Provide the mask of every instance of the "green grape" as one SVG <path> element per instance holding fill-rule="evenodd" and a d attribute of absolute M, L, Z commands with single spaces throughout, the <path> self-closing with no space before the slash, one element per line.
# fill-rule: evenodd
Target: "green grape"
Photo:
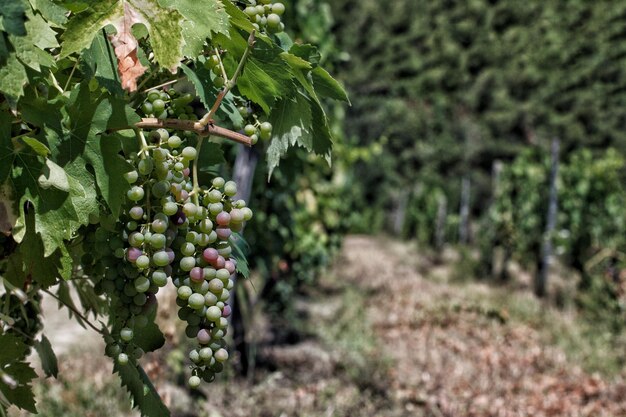
<path fill-rule="evenodd" d="M 131 201 L 135 201 L 135 202 L 139 201 L 144 198 L 144 189 L 138 186 L 134 186 L 127 192 L 127 196 Z"/>
<path fill-rule="evenodd" d="M 179 265 L 181 270 L 188 272 L 195 267 L 196 263 L 196 261 L 194 257 L 188 256 L 189 257 L 184 257 L 180 260 L 180 264 Z"/>
<path fill-rule="evenodd" d="M 161 267 L 163 267 L 169 265 L 170 261 L 169 255 L 165 251 L 161 250 L 153 254 L 152 258 L 155 265 Z"/>
<path fill-rule="evenodd" d="M 128 342 L 133 339 L 133 330 L 129 328 L 125 327 L 126 328 L 121 329 L 120 334 L 120 339 L 124 341 L 124 342 Z"/>
<path fill-rule="evenodd" d="M 138 180 L 139 176 L 139 175 L 137 171 L 131 171 L 129 172 L 123 174 L 123 175 L 126 180 L 129 184 L 133 184 L 134 183 Z"/>
<path fill-rule="evenodd" d="M 204 296 L 198 293 L 193 293 L 188 299 L 188 305 L 195 310 L 197 310 L 203 307 L 205 302 Z"/>
<path fill-rule="evenodd" d="M 137 293 L 133 298 L 133 303 L 138 306 L 142 306 L 146 303 L 147 299 L 147 295 L 146 297 L 145 293 Z"/>
<path fill-rule="evenodd" d="M 194 375 L 189 378 L 188 383 L 190 387 L 190 388 L 194 389 L 199 387 L 201 383 L 201 379 L 198 376 Z"/>
<path fill-rule="evenodd" d="M 217 177 L 213 179 L 212 182 L 213 187 L 218 188 L 222 188 L 225 184 L 225 180 L 221 177 Z"/>
<path fill-rule="evenodd" d="M 177 148 L 182 144 L 182 140 L 179 136 L 173 135 L 168 140 L 168 146 L 174 149 Z"/>
<path fill-rule="evenodd" d="M 159 92 L 155 90 L 151 90 L 148 94 L 148 96 L 147 97 L 150 102 L 153 102 L 161 97 Z"/>
<path fill-rule="evenodd" d="M 129 360 L 129 357 L 124 353 L 119 353 L 118 357 L 117 358 L 117 363 L 120 365 L 124 365 L 128 364 Z"/>
<path fill-rule="evenodd" d="M 226 361 L 228 359 L 229 355 L 227 351 L 223 348 L 219 348 L 214 354 L 214 358 L 219 362 L 222 363 Z"/>
<path fill-rule="evenodd" d="M 237 188 L 236 183 L 232 181 L 227 181 L 224 187 L 224 194 L 230 197 L 234 196 L 237 192 Z"/>
<path fill-rule="evenodd" d="M 254 133 L 255 135 L 256 130 L 255 126 L 251 125 L 252 124 L 247 124 L 244 128 L 244 133 L 248 136 L 252 136 Z"/>
<path fill-rule="evenodd" d="M 158 271 L 154 271 L 151 278 L 152 278 L 152 282 L 159 287 L 162 287 L 166 285 L 168 280 L 167 275 L 164 271 L 160 270 L 156 270 Z"/>
<path fill-rule="evenodd" d="M 142 110 L 146 115 L 148 114 L 152 114 L 153 112 L 153 105 L 149 102 L 145 102 L 142 106 Z"/>
<path fill-rule="evenodd" d="M 165 109 L 165 102 L 160 98 L 155 100 L 152 103 L 154 113 L 160 113 L 164 111 Z"/>
<path fill-rule="evenodd" d="M 149 267 L 150 263 L 150 259 L 145 255 L 140 255 L 135 262 L 137 268 L 141 269 L 145 269 Z"/>
<path fill-rule="evenodd" d="M 199 354 L 199 358 L 204 361 L 208 361 L 213 357 L 213 353 L 211 349 L 207 347 L 200 349 Z"/>
<path fill-rule="evenodd" d="M 267 16 L 267 25 L 269 29 L 275 30 L 279 29 L 281 21 L 281 19 L 279 15 L 274 13 L 272 13 Z"/>
<path fill-rule="evenodd" d="M 224 78 L 221 76 L 216 76 L 213 82 L 215 86 L 215 87 L 220 88 L 224 86 L 225 82 Z"/>
<path fill-rule="evenodd" d="M 152 171 L 154 168 L 154 164 L 152 159 L 150 158 L 147 158 L 140 160 L 138 164 L 138 169 L 139 173 L 145 176 L 149 175 Z"/>
<path fill-rule="evenodd" d="M 160 233 L 156 233 L 151 236 L 150 241 L 150 245 L 155 249 L 161 249 L 165 247 L 166 246 L 166 242 L 167 240 L 165 235 Z"/>
<path fill-rule="evenodd" d="M 250 136 L 250 142 L 252 145 L 256 145 L 258 142 L 258 135 L 254 134 Z"/>
<path fill-rule="evenodd" d="M 195 364 L 199 364 L 201 361 L 198 350 L 193 349 L 195 350 L 190 351 L 189 355 L 189 359 Z"/>
<path fill-rule="evenodd" d="M 173 202 L 169 202 L 163 205 L 163 213 L 169 216 L 171 216 L 177 213 L 178 211 L 178 205 Z"/>
<path fill-rule="evenodd" d="M 283 3 L 281 3 L 277 2 L 272 5 L 272 12 L 280 16 L 282 16 L 283 15 L 285 11 L 285 7 Z"/>
<path fill-rule="evenodd" d="M 149 289 L 150 285 L 151 285 L 150 280 L 143 276 L 139 276 L 141 277 L 136 278 L 134 282 L 134 286 L 136 291 L 139 293 L 144 293 Z"/>
<path fill-rule="evenodd" d="M 152 186 L 151 190 L 154 197 L 159 199 L 164 197 L 169 192 L 170 188 L 170 183 L 167 181 L 163 180 L 158 182 L 157 182 Z"/>
<path fill-rule="evenodd" d="M 182 150 L 181 155 L 184 159 L 191 160 L 195 160 L 197 153 L 196 149 L 192 147 L 186 147 Z"/>
<path fill-rule="evenodd" d="M 222 313 L 219 307 L 213 305 L 207 308 L 206 315 L 207 320 L 214 322 L 217 322 L 222 315 Z"/>

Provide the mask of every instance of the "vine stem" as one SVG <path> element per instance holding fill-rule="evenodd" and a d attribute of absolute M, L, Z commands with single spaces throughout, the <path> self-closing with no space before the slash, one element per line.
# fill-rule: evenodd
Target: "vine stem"
<path fill-rule="evenodd" d="M 206 126 L 210 124 L 213 117 L 216 113 L 224 98 L 232 88 L 236 85 L 237 79 L 243 70 L 245 63 L 250 55 L 255 44 L 255 30 L 252 30 L 248 39 L 247 46 L 244 52 L 232 77 L 228 81 L 225 77 L 225 85 L 218 95 L 215 102 L 210 110 L 199 122 L 201 126 Z M 224 75 L 225 71 L 218 53 L 219 62 Z"/>
<path fill-rule="evenodd" d="M 200 122 L 188 120 L 172 119 L 142 118 L 142 121 L 135 124 L 134 129 L 151 129 L 166 128 L 175 130 L 190 131 L 197 133 L 200 137 L 211 136 L 216 136 L 231 140 L 249 147 L 252 146 L 250 137 L 216 125 L 212 123 L 203 126 Z"/>
<path fill-rule="evenodd" d="M 82 320 L 93 329 L 93 330 L 104 336 L 107 334 L 103 330 L 99 329 L 94 325 L 81 313 L 77 309 L 70 305 L 66 303 L 57 296 L 48 290 L 46 289 L 41 290 L 51 296 L 70 310 L 78 317 Z"/>

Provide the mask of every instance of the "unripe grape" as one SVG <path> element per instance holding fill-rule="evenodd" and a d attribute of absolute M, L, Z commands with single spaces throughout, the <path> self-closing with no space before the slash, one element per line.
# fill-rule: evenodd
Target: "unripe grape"
<path fill-rule="evenodd" d="M 163 267 L 167 265 L 171 262 L 170 257 L 166 251 L 162 250 L 161 251 L 155 252 L 152 257 L 152 259 L 155 265 L 159 267 Z"/>
<path fill-rule="evenodd" d="M 190 287 L 186 286 L 180 286 L 182 287 L 178 288 L 177 293 L 178 297 L 183 300 L 188 300 L 191 296 L 193 293 L 193 291 Z"/>
<path fill-rule="evenodd" d="M 201 379 L 197 376 L 194 375 L 189 378 L 188 383 L 190 387 L 190 388 L 194 389 L 199 387 L 201 383 Z"/>
<path fill-rule="evenodd" d="M 222 317 L 228 317 L 231 315 L 232 311 L 231 306 L 229 305 L 225 305 L 222 311 Z"/>
<path fill-rule="evenodd" d="M 194 364 L 198 364 L 201 361 L 198 350 L 194 350 L 196 349 L 189 351 L 189 358 Z"/>
<path fill-rule="evenodd" d="M 222 177 L 217 177 L 213 179 L 212 182 L 213 187 L 220 188 L 224 187 L 225 181 Z"/>
<path fill-rule="evenodd" d="M 205 300 L 204 296 L 198 293 L 193 293 L 188 299 L 188 306 L 195 310 L 202 308 L 203 306 L 204 308 Z"/>
<path fill-rule="evenodd" d="M 272 12 L 280 16 L 282 16 L 283 15 L 285 11 L 285 7 L 283 3 L 277 2 L 272 5 Z"/>
<path fill-rule="evenodd" d="M 139 201 L 144 198 L 144 189 L 138 186 L 134 186 L 129 190 L 127 192 L 127 196 L 129 200 L 134 201 Z"/>
<path fill-rule="evenodd" d="M 244 207 L 240 210 L 243 212 L 244 220 L 244 221 L 248 221 L 253 217 L 253 213 L 251 209 L 247 207 Z"/>
<path fill-rule="evenodd" d="M 187 272 L 191 271 L 192 268 L 196 266 L 196 262 L 195 258 L 190 256 L 186 256 L 181 259 L 179 265 L 181 270 Z"/>
<path fill-rule="evenodd" d="M 215 359 L 219 362 L 222 363 L 229 359 L 227 358 L 229 357 L 228 352 L 223 348 L 219 348 L 214 354 Z"/>
<path fill-rule="evenodd" d="M 209 343 L 211 339 L 211 335 L 206 329 L 202 329 L 198 331 L 197 336 L 198 342 L 203 345 L 205 345 Z"/>
<path fill-rule="evenodd" d="M 203 251 L 203 256 L 206 261 L 210 263 L 211 263 L 215 262 L 218 258 L 219 255 L 216 249 L 212 248 L 208 248 Z"/>
<path fill-rule="evenodd" d="M 207 347 L 200 349 L 199 354 L 199 358 L 204 361 L 211 361 L 209 360 L 213 357 L 213 353 L 211 349 Z"/>
<path fill-rule="evenodd" d="M 167 215 L 167 216 L 171 216 L 177 213 L 178 211 L 178 205 L 174 202 L 167 202 L 167 203 L 163 205 L 163 213 Z"/>
<path fill-rule="evenodd" d="M 176 135 L 172 135 L 168 140 L 168 146 L 174 149 L 179 147 L 182 143 L 182 139 L 178 136 Z"/>
<path fill-rule="evenodd" d="M 194 267 L 190 272 L 190 277 L 192 281 L 200 283 L 204 281 L 204 272 L 202 268 L 198 267 Z"/>
<path fill-rule="evenodd" d="M 219 239 L 224 240 L 228 240 L 232 233 L 231 229 L 227 227 L 219 226 L 216 230 L 217 235 Z"/>
<path fill-rule="evenodd" d="M 212 190 L 207 194 L 208 200 L 211 203 L 219 203 L 222 199 L 222 194 L 219 190 L 215 189 L 213 190 Z"/>
<path fill-rule="evenodd" d="M 211 292 L 218 295 L 221 294 L 224 288 L 224 284 L 220 279 L 216 278 L 213 278 L 208 284 L 209 288 L 208 288 L 210 292 Z"/>
<path fill-rule="evenodd" d="M 123 175 L 126 180 L 129 184 L 133 184 L 134 183 L 138 180 L 139 176 L 139 175 L 137 171 L 131 171 L 129 172 L 123 174 Z"/>
<path fill-rule="evenodd" d="M 138 306 L 142 306 L 145 304 L 146 304 L 148 298 L 147 297 L 145 293 L 137 293 L 133 298 L 133 303 Z"/>
<path fill-rule="evenodd" d="M 224 194 L 225 194 L 230 197 L 234 196 L 237 192 L 237 188 L 236 183 L 232 181 L 227 181 L 224 187 Z"/>
<path fill-rule="evenodd" d="M 156 233 L 151 236 L 150 243 L 150 245 L 155 249 L 160 249 L 164 248 L 166 244 L 166 240 L 167 240 L 165 235 L 160 233 Z"/>
<path fill-rule="evenodd" d="M 128 342 L 133 339 L 134 334 L 132 329 L 126 327 L 120 330 L 120 339 L 124 341 L 124 342 Z"/>
<path fill-rule="evenodd" d="M 150 280 L 143 276 L 139 276 L 141 277 L 136 278 L 134 282 L 134 286 L 135 290 L 139 293 L 144 293 L 149 289 L 150 285 L 151 285 Z"/>
<path fill-rule="evenodd" d="M 137 268 L 142 269 L 148 268 L 150 264 L 150 260 L 148 256 L 144 255 L 140 255 L 136 260 L 135 263 L 137 267 Z"/>
<path fill-rule="evenodd" d="M 151 278 L 153 283 L 158 286 L 161 287 L 165 286 L 167 284 L 167 280 L 168 276 L 165 272 L 161 270 L 158 270 L 153 272 Z"/>
<path fill-rule="evenodd" d="M 195 148 L 191 147 L 186 147 L 182 150 L 181 155 L 184 159 L 191 160 L 195 160 L 197 155 L 197 152 Z"/>
<path fill-rule="evenodd" d="M 204 295 L 205 301 L 205 306 L 209 307 L 214 306 L 219 302 L 219 301 L 218 297 L 214 294 L 210 292 L 208 292 Z"/>
<path fill-rule="evenodd" d="M 251 136 L 256 133 L 256 128 L 255 126 L 251 124 L 247 124 L 244 128 L 244 132 L 247 136 Z"/>
<path fill-rule="evenodd" d="M 134 206 L 129 210 L 129 214 L 131 218 L 135 220 L 141 220 L 144 214 L 143 208 L 139 206 Z"/>
<path fill-rule="evenodd" d="M 223 268 L 216 271 L 216 278 L 220 280 L 220 281 L 224 281 L 228 280 L 231 274 L 228 269 Z M 225 262 L 228 263 L 232 264 L 232 262 L 228 261 Z"/>
<path fill-rule="evenodd" d="M 217 322 L 222 315 L 222 313 L 218 306 L 211 306 L 207 308 L 206 315 L 207 320 L 211 321 L 212 322 Z"/>
<path fill-rule="evenodd" d="M 128 364 L 129 360 L 128 356 L 124 353 L 120 353 L 117 358 L 117 363 L 120 365 L 124 365 Z"/>

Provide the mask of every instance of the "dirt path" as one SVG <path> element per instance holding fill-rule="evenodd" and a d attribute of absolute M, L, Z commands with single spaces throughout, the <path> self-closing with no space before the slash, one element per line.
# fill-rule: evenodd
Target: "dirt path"
<path fill-rule="evenodd" d="M 368 237 L 353 236 L 346 239 L 338 273 L 340 277 L 373 294 L 368 303 L 367 315 L 386 351 L 395 363 L 390 373 L 392 397 L 411 415 L 454 416 L 626 416 L 626 384 L 621 380 L 607 381 L 596 375 L 587 375 L 578 365 L 568 362 L 561 350 L 543 345 L 539 333 L 529 326 L 509 321 L 497 312 L 473 308 L 460 287 L 426 280 L 418 273 L 416 251 L 405 244 Z"/>

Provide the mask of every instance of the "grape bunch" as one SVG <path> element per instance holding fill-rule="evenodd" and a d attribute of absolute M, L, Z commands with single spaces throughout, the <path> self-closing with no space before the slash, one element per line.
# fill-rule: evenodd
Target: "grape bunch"
<path fill-rule="evenodd" d="M 244 13 L 248 16 L 257 30 L 263 29 L 271 33 L 278 33 L 283 32 L 285 27 L 283 22 L 281 20 L 281 16 L 285 13 L 285 8 L 284 4 L 279 2 L 273 3 L 269 0 L 250 0 L 248 6 L 244 9 Z"/>
<path fill-rule="evenodd" d="M 254 145 L 258 142 L 259 138 L 266 140 L 271 139 L 273 127 L 271 123 L 266 121 L 260 122 L 249 107 L 239 105 L 238 110 L 246 123 L 241 133 L 243 133 L 251 138 L 251 144 Z"/>
<path fill-rule="evenodd" d="M 210 186 L 200 187 L 193 177 L 191 168 L 197 157 L 196 148 L 185 145 L 185 139 L 164 129 L 151 131 L 148 137 L 151 144 L 129 157 L 129 161 L 136 168 L 124 175 L 130 186 L 126 196 L 126 204 L 118 222 L 110 224 L 105 220 L 86 241 L 93 243 L 93 254 L 85 254 L 83 261 L 88 273 L 101 277 L 96 290 L 109 296 L 113 317 L 110 335 L 107 339 L 106 353 L 122 365 L 142 357 L 143 351 L 136 338 L 154 316 L 156 305 L 156 293 L 170 281 L 177 289 L 178 317 L 187 323 L 185 334 L 198 342 L 197 348 L 190 352 L 189 357 L 193 365 L 189 385 L 196 388 L 202 379 L 212 382 L 228 357 L 225 340 L 231 307 L 227 304 L 234 284 L 232 277 L 236 272 L 236 260 L 232 257 L 231 234 L 242 230 L 244 223 L 252 218 L 252 212 L 243 200 L 234 200 L 237 190 L 236 184 L 220 177 L 214 178 Z M 148 102 L 160 112 L 162 96 L 159 92 L 160 97 Z"/>
<path fill-rule="evenodd" d="M 193 107 L 190 105 L 194 98 L 192 94 L 188 93 L 183 94 L 172 88 L 166 91 L 162 90 L 151 90 L 148 94 L 146 99 L 141 107 L 142 112 L 148 117 L 155 117 L 159 119 L 177 118 L 183 120 L 199 120 L 194 111 Z"/>

